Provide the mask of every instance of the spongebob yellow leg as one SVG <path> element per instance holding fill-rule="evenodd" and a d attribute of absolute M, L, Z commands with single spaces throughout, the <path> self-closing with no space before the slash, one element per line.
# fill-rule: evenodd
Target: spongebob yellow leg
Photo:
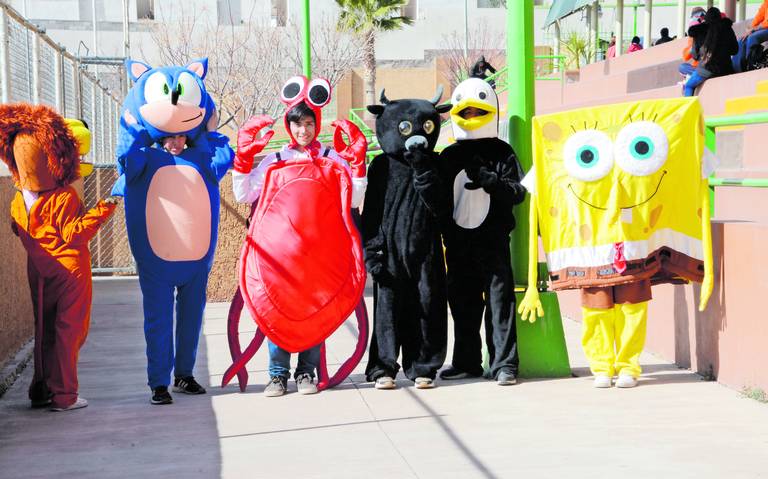
<path fill-rule="evenodd" d="M 615 308 L 598 308 L 582 307 L 583 324 L 582 345 L 592 372 L 596 377 L 600 376 L 611 378 L 614 374 L 615 353 L 614 346 L 615 316 Z"/>
<path fill-rule="evenodd" d="M 636 378 L 640 376 L 641 370 L 639 358 L 645 344 L 647 320 L 648 301 L 638 303 L 617 304 L 614 306 L 615 314 L 615 331 L 616 357 L 615 368 L 620 376 L 629 376 Z"/>

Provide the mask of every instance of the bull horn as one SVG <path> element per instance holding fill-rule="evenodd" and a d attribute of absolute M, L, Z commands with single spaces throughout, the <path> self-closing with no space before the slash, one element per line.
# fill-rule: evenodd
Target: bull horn
<path fill-rule="evenodd" d="M 390 100 L 386 97 L 385 93 L 385 89 L 382 89 L 380 93 L 380 103 L 383 105 L 389 104 L 390 102 Z"/>
<path fill-rule="evenodd" d="M 435 95 L 430 101 L 433 105 L 437 105 L 438 103 L 441 99 L 442 98 L 444 89 L 442 84 L 439 84 Z"/>

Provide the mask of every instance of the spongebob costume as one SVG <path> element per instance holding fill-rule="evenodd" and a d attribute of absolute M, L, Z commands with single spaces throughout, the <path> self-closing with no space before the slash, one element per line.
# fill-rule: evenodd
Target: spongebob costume
<path fill-rule="evenodd" d="M 696 99 L 677 98 L 601 106 L 533 117 L 533 168 L 522 182 L 532 195 L 529 278 L 536 278 L 537 227 L 541 235 L 553 290 L 581 288 L 583 319 L 582 344 L 598 387 L 611 387 L 611 377 L 618 373 L 617 387 L 633 387 L 640 373 L 639 357 L 644 345 L 648 307 L 652 284 L 692 281 L 702 282 L 700 305 L 702 311 L 712 291 L 713 279 L 709 199 L 707 179 L 714 167 L 709 156 L 704 156 L 704 127 L 701 107 Z M 543 314 L 536 287 L 529 287 L 519 309 L 524 319 Z"/>

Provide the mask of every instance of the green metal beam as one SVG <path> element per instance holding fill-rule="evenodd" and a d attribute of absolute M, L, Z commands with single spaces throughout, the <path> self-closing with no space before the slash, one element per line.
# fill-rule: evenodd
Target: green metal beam
<path fill-rule="evenodd" d="M 509 142 L 515 151 L 523 170 L 527 172 L 532 165 L 531 119 L 535 113 L 534 89 L 533 46 L 534 37 L 533 30 L 533 0 L 516 0 L 507 4 L 507 80 L 508 90 L 507 113 L 509 121 Z M 519 220 L 511 238 L 512 262 L 517 284 L 527 285 L 528 240 L 529 227 L 527 222 L 530 200 L 526 199 L 522 204 L 515 207 L 515 215 Z"/>
<path fill-rule="evenodd" d="M 310 26 L 310 0 L 304 0 L 303 5 L 303 41 L 304 45 L 303 52 L 303 73 L 307 78 L 311 78 L 312 73 L 311 62 L 311 49 Z"/>

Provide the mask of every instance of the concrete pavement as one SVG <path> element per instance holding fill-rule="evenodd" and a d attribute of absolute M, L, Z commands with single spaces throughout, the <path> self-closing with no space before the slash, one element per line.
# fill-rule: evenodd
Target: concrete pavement
<path fill-rule="evenodd" d="M 97 478 L 155 476 L 266 478 L 280 477 L 377 478 L 465 478 L 614 477 L 739 478 L 768 477 L 768 406 L 646 354 L 641 360 L 646 372 L 636 390 L 594 390 L 579 343 L 579 324 L 564 320 L 575 377 L 555 380 L 525 380 L 513 387 L 500 387 L 486 380 L 443 382 L 434 390 L 418 390 L 401 377 L 397 391 L 378 391 L 363 379 L 364 364 L 341 386 L 314 396 L 298 396 L 291 380 L 287 396 L 267 399 L 260 394 L 267 379 L 266 347 L 249 364 L 251 386 L 242 394 L 234 384 L 223 390 L 217 386 L 230 362 L 226 336 L 227 304 L 208 304 L 195 377 L 210 388 L 205 396 L 174 395 L 175 405 L 151 406 L 146 382 L 141 300 L 137 280 L 130 278 L 96 279 L 91 332 L 80 360 L 81 394 L 90 401 L 89 408 L 60 414 L 29 409 L 25 393 L 31 377 L 31 366 L 0 401 L 0 478 L 72 477 Z M 354 326 L 349 321 L 328 342 L 329 363 L 337 364 L 354 349 Z M 245 344 L 253 334 L 253 322 L 244 317 L 242 339 Z"/>

